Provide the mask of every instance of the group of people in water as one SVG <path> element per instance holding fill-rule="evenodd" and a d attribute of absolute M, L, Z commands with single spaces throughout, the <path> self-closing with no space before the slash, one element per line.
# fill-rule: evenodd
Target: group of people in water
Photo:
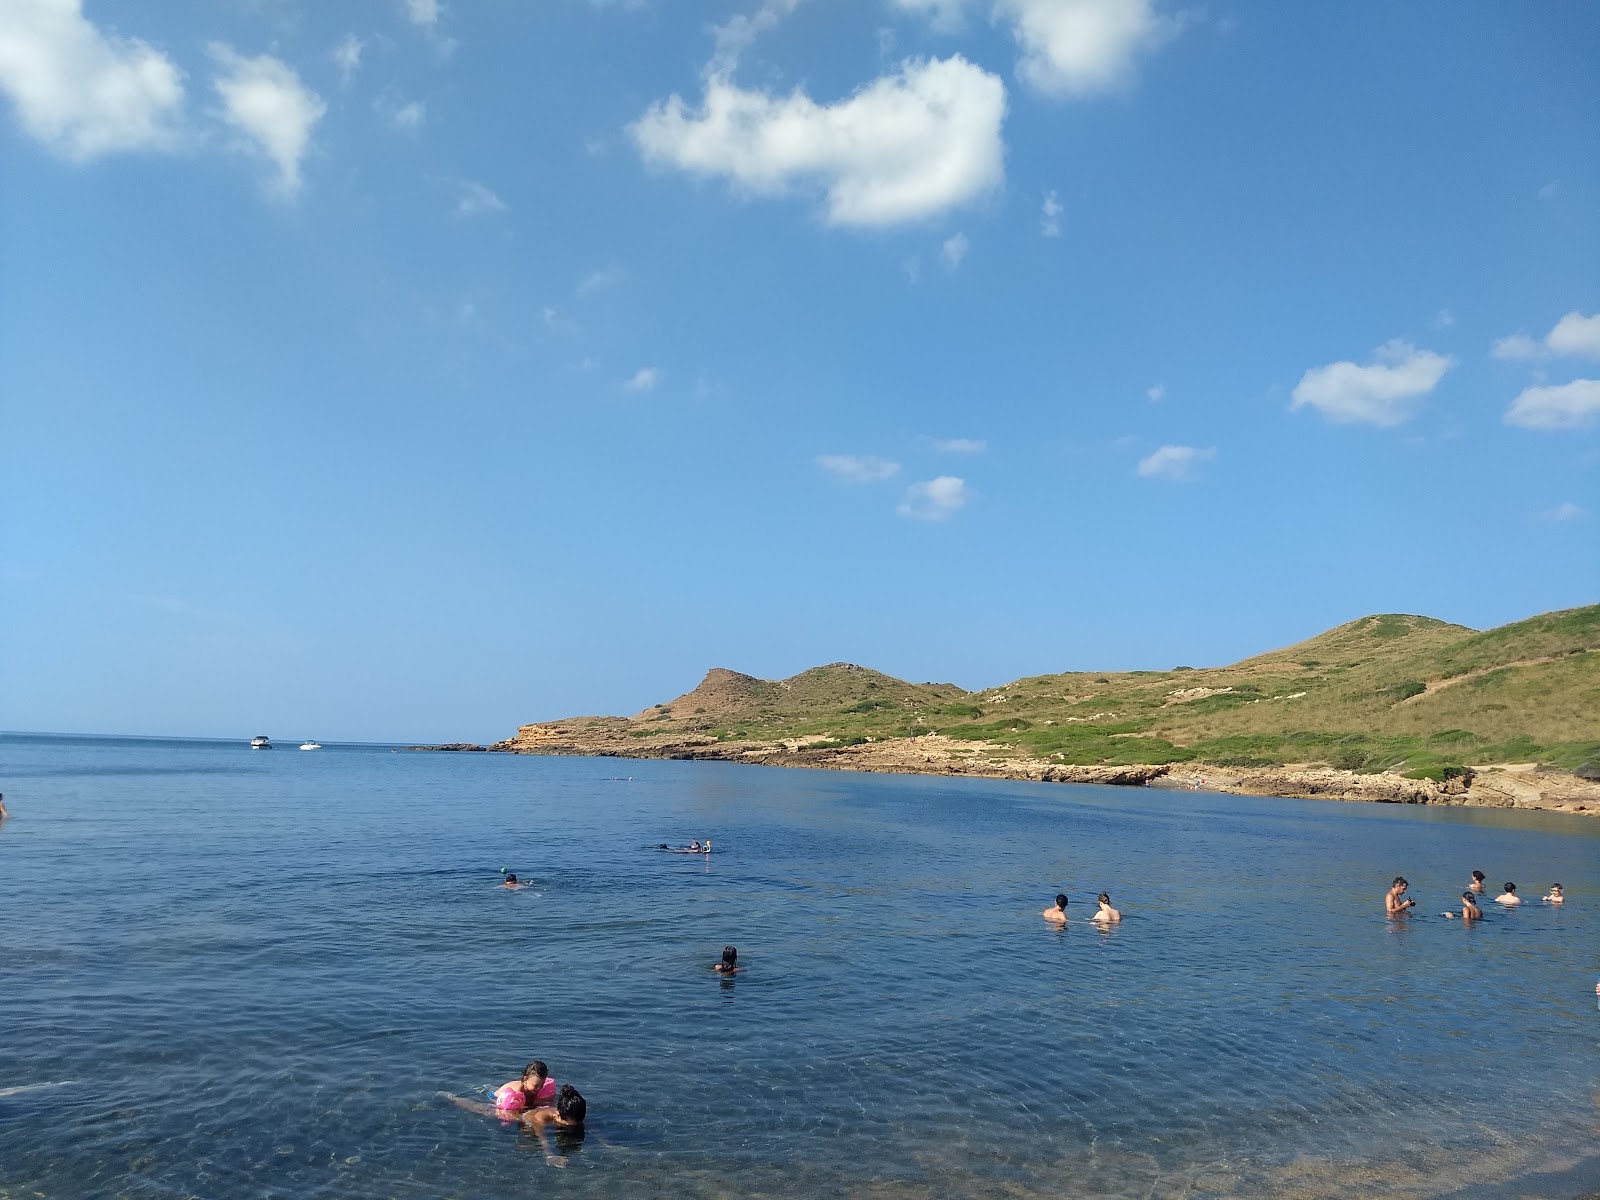
<path fill-rule="evenodd" d="M 545 1150 L 549 1165 L 565 1167 L 567 1158 L 556 1153 L 558 1146 L 549 1139 L 552 1133 L 575 1140 L 582 1138 L 587 1106 L 584 1098 L 572 1084 L 557 1085 L 544 1061 L 534 1060 L 527 1064 L 521 1076 L 494 1089 L 491 1104 L 452 1094 L 444 1094 L 449 1101 L 467 1111 L 518 1123 L 538 1136 Z"/>
<path fill-rule="evenodd" d="M 1482 918 L 1484 914 L 1477 898 L 1485 892 L 1486 876 L 1481 870 L 1472 870 L 1470 883 L 1461 895 L 1461 912 L 1447 911 L 1440 914 L 1447 919 L 1461 919 L 1469 923 Z M 1385 912 L 1390 918 L 1408 915 L 1417 902 L 1406 896 L 1409 886 L 1407 879 L 1397 876 L 1385 895 Z M 1494 902 L 1508 909 L 1523 904 L 1523 898 L 1517 894 L 1516 883 L 1504 882 L 1502 893 L 1494 897 Z M 1565 904 L 1562 884 L 1554 883 L 1542 901 L 1554 905 Z"/>
<path fill-rule="evenodd" d="M 1101 892 L 1097 898 L 1098 910 L 1086 920 L 1104 926 L 1120 922 L 1121 912 L 1113 907 L 1108 892 Z M 1069 905 L 1069 897 L 1064 894 L 1057 894 L 1054 906 L 1043 910 L 1041 915 L 1045 920 L 1058 925 L 1066 925 L 1068 918 L 1067 909 Z"/>

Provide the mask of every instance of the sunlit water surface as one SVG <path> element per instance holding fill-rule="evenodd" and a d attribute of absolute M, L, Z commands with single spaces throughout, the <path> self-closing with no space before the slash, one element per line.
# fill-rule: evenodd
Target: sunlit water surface
<path fill-rule="evenodd" d="M 239 745 L 0 736 L 0 786 L 16 816 L 0 828 L 0 1197 L 746 1196 L 1576 1196 L 1595 1189 L 1600 822 L 1582 818 L 678 763 L 399 753 L 367 748 L 253 752 Z M 558 1171 L 532 1136 L 448 1105 L 438 1093 L 480 1094 L 535 1056 L 589 1097 L 589 1132 Z M 1438 916 L 1475 866 L 1518 885 L 1534 902 L 1469 929 Z M 1380 897 L 1393 874 L 1409 876 L 1422 916 L 1385 922 Z M 1127 916 L 1108 934 L 1084 922 L 1104 887 Z M 1062 931 L 1038 916 L 1057 889 L 1069 892 L 1076 921 Z M 710 835 L 718 847 L 710 861 L 648 849 Z M 723 981 L 708 968 L 730 941 L 748 970 Z M 503 866 L 535 885 L 520 894 L 495 888 Z M 1563 911 L 1536 902 L 1552 880 L 1567 885 Z"/>

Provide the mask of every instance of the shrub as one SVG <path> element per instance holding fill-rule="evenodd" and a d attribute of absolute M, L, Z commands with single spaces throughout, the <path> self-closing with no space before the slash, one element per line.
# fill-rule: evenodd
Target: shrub
<path fill-rule="evenodd" d="M 1417 680 L 1407 680 L 1384 688 L 1380 690 L 1379 694 L 1390 699 L 1391 703 L 1397 703 L 1418 695 L 1423 694 L 1426 690 L 1426 684 Z"/>

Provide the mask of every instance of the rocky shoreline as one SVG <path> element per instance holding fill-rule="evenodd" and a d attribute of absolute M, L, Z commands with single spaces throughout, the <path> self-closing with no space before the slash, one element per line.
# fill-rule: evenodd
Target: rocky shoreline
<path fill-rule="evenodd" d="M 1474 768 L 1443 782 L 1384 773 L 1364 774 L 1316 765 L 1246 768 L 1190 763 L 1164 765 L 1066 765 L 1018 755 L 1015 748 L 933 734 L 844 745 L 819 745 L 812 739 L 788 739 L 759 743 L 720 741 L 712 737 L 678 733 L 640 736 L 636 726 L 620 717 L 523 725 L 515 737 L 488 746 L 489 751 L 525 754 L 737 762 L 773 766 L 1202 790 L 1246 795 L 1550 811 L 1600 817 L 1600 783 L 1529 764 L 1503 764 Z"/>

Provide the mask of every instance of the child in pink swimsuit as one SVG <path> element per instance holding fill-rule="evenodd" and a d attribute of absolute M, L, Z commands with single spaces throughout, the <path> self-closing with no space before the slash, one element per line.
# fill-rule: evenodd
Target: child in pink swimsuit
<path fill-rule="evenodd" d="M 507 1082 L 495 1091 L 495 1108 L 503 1113 L 513 1114 L 552 1103 L 557 1093 L 557 1084 L 549 1075 L 547 1065 L 542 1060 L 534 1060 L 527 1065 L 520 1080 Z"/>

